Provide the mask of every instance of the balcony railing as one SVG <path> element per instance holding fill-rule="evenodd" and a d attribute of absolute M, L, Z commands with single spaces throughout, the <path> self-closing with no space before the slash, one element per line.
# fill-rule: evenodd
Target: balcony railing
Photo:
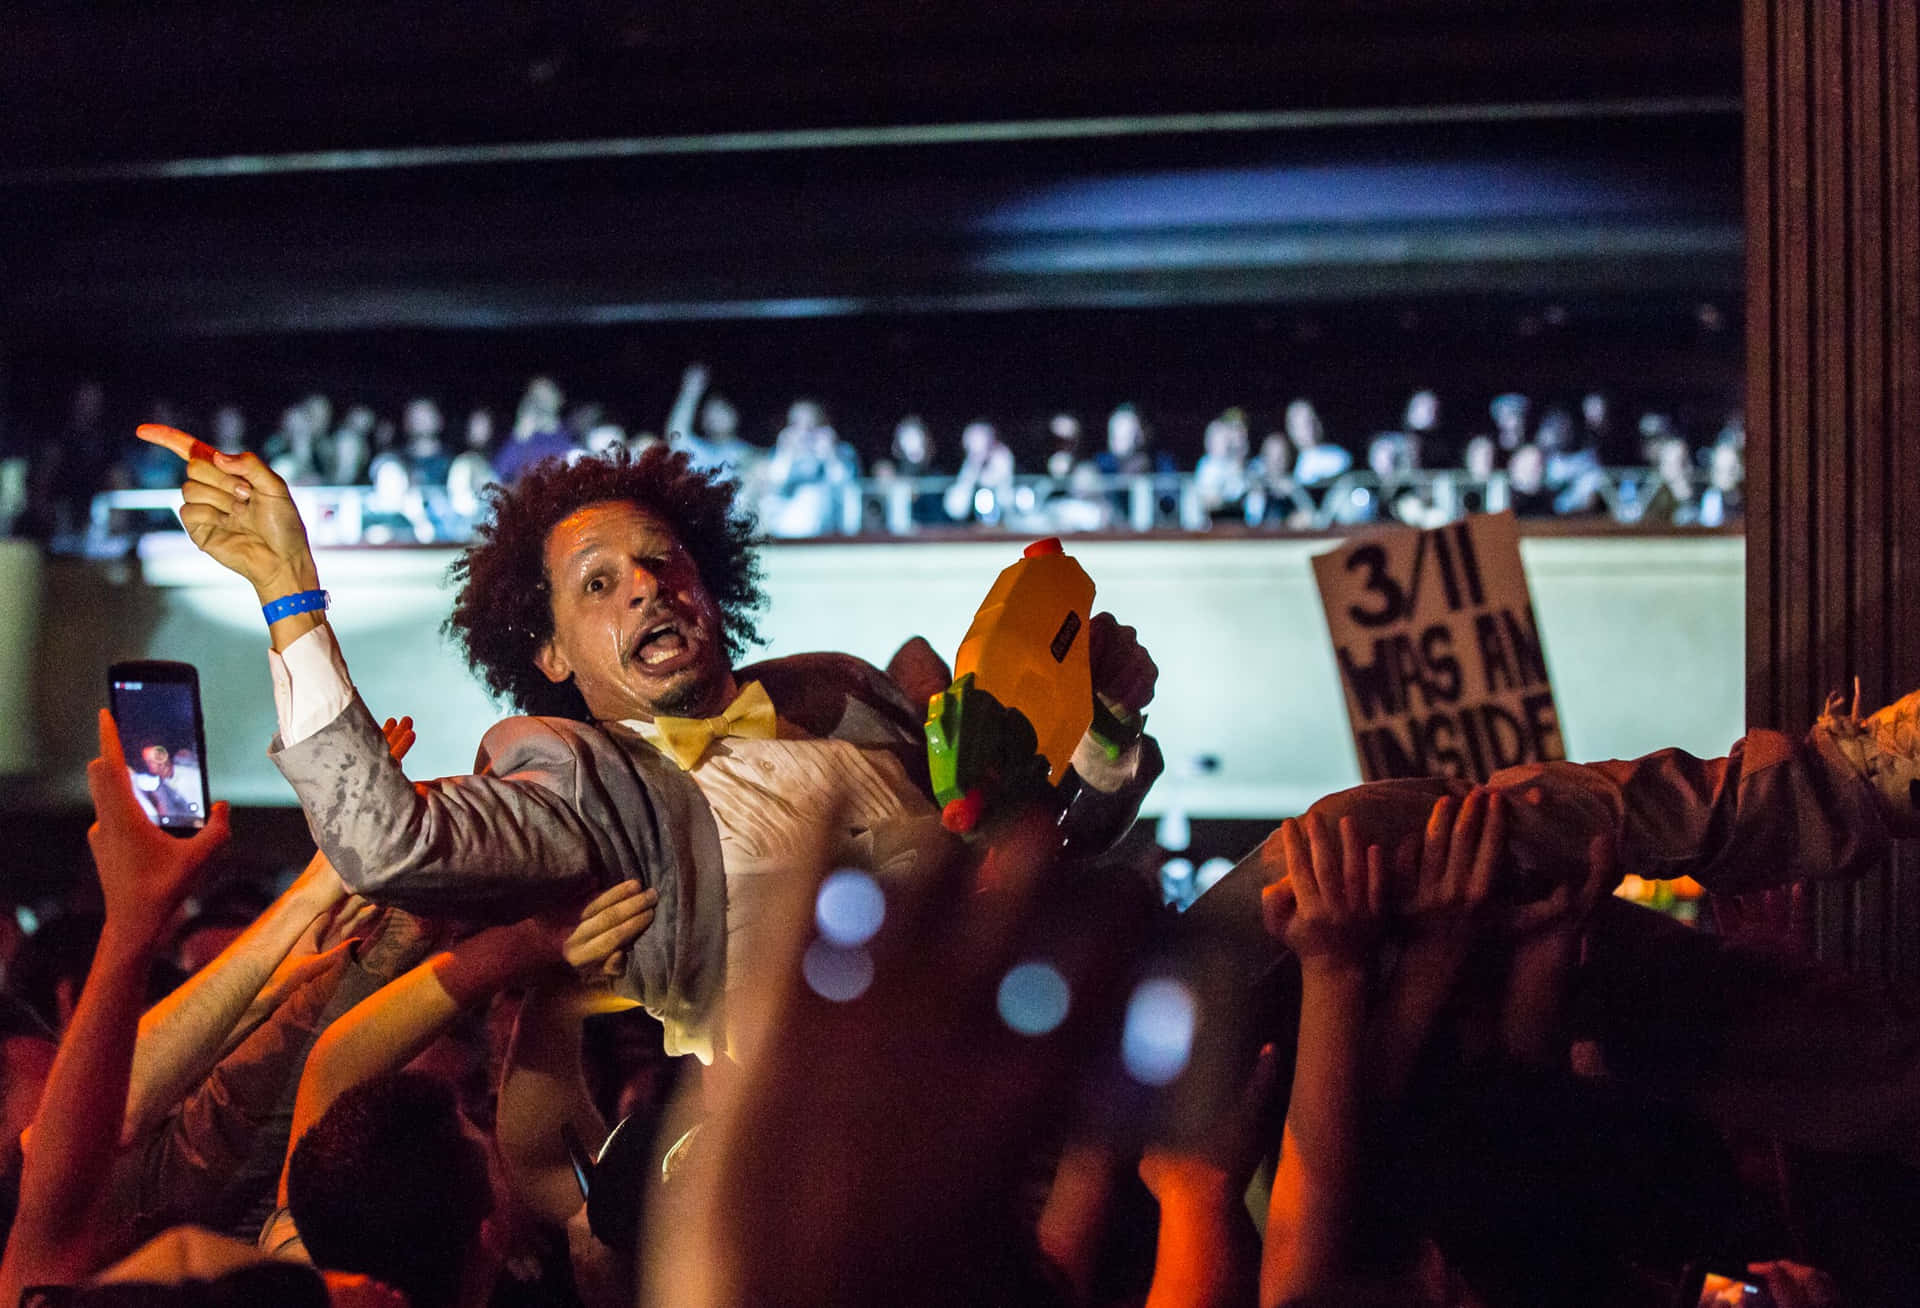
<path fill-rule="evenodd" d="M 1000 485 L 960 486 L 952 476 L 853 479 L 810 485 L 789 496 L 763 494 L 749 503 L 769 535 L 780 539 L 895 538 L 974 531 L 1024 534 L 1198 532 L 1218 529 L 1317 533 L 1392 521 L 1434 526 L 1476 511 L 1501 511 L 1512 504 L 1512 489 L 1505 473 L 1478 479 L 1458 470 L 1417 470 L 1385 481 L 1371 472 L 1348 472 L 1318 486 L 1256 484 L 1230 506 L 1210 508 L 1193 473 L 1058 477 L 1025 474 Z M 440 487 L 413 488 L 399 498 L 360 485 L 295 487 L 292 495 L 317 546 L 460 544 L 470 539 L 480 511 L 474 504 L 455 505 Z M 114 490 L 93 498 L 87 541 L 70 543 L 82 553 L 111 553 L 131 537 L 167 527 L 156 515 L 178 511 L 181 501 L 178 490 Z M 1652 468 L 1624 467 L 1593 470 L 1582 484 L 1592 494 L 1586 511 L 1542 518 L 1648 527 L 1698 524 L 1643 521 L 1648 502 L 1659 482 Z"/>

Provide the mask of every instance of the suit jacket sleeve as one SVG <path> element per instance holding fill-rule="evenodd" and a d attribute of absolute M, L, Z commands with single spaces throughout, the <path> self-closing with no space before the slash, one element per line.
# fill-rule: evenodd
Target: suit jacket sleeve
<path fill-rule="evenodd" d="M 314 837 L 351 891 L 424 913 L 456 911 L 463 916 L 501 920 L 550 904 L 570 893 L 619 879 L 613 849 L 581 809 L 581 762 L 565 737 L 537 719 L 509 719 L 488 732 L 482 743 L 478 773 L 474 776 L 411 784 L 390 754 L 370 713 L 358 697 L 321 731 L 289 747 L 276 746 L 271 755 L 298 795 Z"/>
<path fill-rule="evenodd" d="M 1691 875 L 1714 893 L 1737 894 L 1805 878 L 1832 880 L 1859 876 L 1884 855 L 1890 836 L 1869 788 L 1816 732 L 1798 741 L 1774 731 L 1755 729 L 1722 758 L 1702 759 L 1672 748 L 1634 759 L 1585 764 L 1551 763 L 1522 765 L 1493 775 L 1488 786 L 1510 797 L 1508 852 L 1515 873 L 1541 887 L 1582 876 L 1589 840 L 1604 832 L 1614 841 L 1617 871 L 1659 880 Z M 1366 840 L 1390 849 L 1423 830 L 1431 805 L 1444 793 L 1464 794 L 1465 784 L 1428 778 L 1372 782 L 1324 797 L 1311 807 L 1333 823 L 1352 815 Z M 1185 917 L 1232 932 L 1241 918 L 1258 923 L 1260 888 L 1281 874 L 1276 858 L 1254 852 L 1200 898 Z M 1254 957 L 1262 953 L 1250 928 L 1240 930 Z"/>
<path fill-rule="evenodd" d="M 1620 870 L 1659 880 L 1691 875 L 1715 893 L 1739 893 L 1805 878 L 1828 880 L 1858 877 L 1882 858 L 1890 837 L 1869 787 L 1817 732 L 1797 741 L 1777 731 L 1750 731 L 1724 758 L 1701 759 L 1674 748 L 1638 758 L 1579 765 L 1560 763 L 1525 765 L 1494 775 L 1489 784 L 1508 793 L 1542 792 L 1544 804 L 1516 804 L 1511 847 L 1541 873 L 1555 863 L 1577 867 L 1584 864 L 1584 840 L 1603 830 L 1614 838 Z"/>
<path fill-rule="evenodd" d="M 631 948 L 622 990 L 667 1024 L 672 1051 L 701 1052 L 717 1012 L 725 965 L 725 893 L 717 830 L 698 789 L 645 745 L 564 720 L 518 717 L 498 723 L 483 737 L 475 775 L 410 784 L 358 696 L 317 734 L 271 754 L 299 797 L 315 839 L 350 888 L 380 902 L 474 920 L 508 920 L 620 880 L 635 879 L 659 891 L 655 922 Z"/>
<path fill-rule="evenodd" d="M 1089 735 L 1076 750 L 1066 781 L 1071 797 L 1059 826 L 1069 848 L 1088 854 L 1101 853 L 1117 844 L 1130 830 L 1148 791 L 1164 769 L 1163 756 L 1154 738 L 1143 734 L 1116 759 L 1110 761 Z"/>

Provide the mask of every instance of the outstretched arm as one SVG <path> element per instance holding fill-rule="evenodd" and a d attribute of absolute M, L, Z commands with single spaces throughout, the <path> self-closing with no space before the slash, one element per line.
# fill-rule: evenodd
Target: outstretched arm
<path fill-rule="evenodd" d="M 414 785 L 391 758 L 366 706 L 358 698 L 314 736 L 270 754 L 301 800 L 314 836 L 350 890 L 378 901 L 429 914 L 453 910 L 472 917 L 516 917 L 633 869 L 617 861 L 618 833 L 590 823 L 577 802 L 582 791 L 594 794 L 594 781 L 583 773 L 577 740 L 540 719 L 512 718 L 491 729 L 482 741 L 482 773 Z"/>
<path fill-rule="evenodd" d="M 298 880 L 215 959 L 154 1006 L 140 1021 L 122 1137 L 128 1143 L 160 1120 L 213 1067 L 236 1024 L 277 967 L 312 924 L 344 898 L 345 892 L 322 854 L 316 856 Z"/>
<path fill-rule="evenodd" d="M 172 1109 L 190 1087 L 200 1082 L 234 1041 L 233 1032 L 250 1011 L 261 991 L 302 937 L 346 898 L 346 889 L 323 854 L 317 854 L 293 885 L 213 961 L 154 1006 L 140 1021 L 122 1140 L 129 1143 Z M 389 720 L 382 731 L 397 760 L 403 758 L 414 737 L 409 725 Z"/>
<path fill-rule="evenodd" d="M 1140 1175 L 1161 1206 L 1155 1269 L 1146 1308 L 1220 1308 L 1253 1300 L 1260 1270 L 1260 1248 L 1244 1199 L 1260 1155 L 1260 1128 L 1277 1075 L 1277 1051 L 1270 1044 L 1261 1051 L 1245 1091 L 1208 1130 L 1197 1148 L 1181 1150 L 1162 1144 L 1148 1148 L 1140 1164 Z"/>
<path fill-rule="evenodd" d="M 1401 910 L 1408 920 L 1407 937 L 1391 983 L 1372 1024 L 1376 1064 L 1374 1098 L 1387 1103 L 1399 1101 L 1438 1014 L 1451 995 L 1461 967 L 1477 936 L 1480 916 L 1491 891 L 1495 869 L 1505 850 L 1507 800 L 1478 788 L 1462 800 L 1450 795 L 1436 801 L 1416 854 L 1409 842 L 1396 860 Z"/>
<path fill-rule="evenodd" d="M 16 1303 L 25 1285 L 75 1283 L 95 1270 L 94 1262 L 113 1236 L 103 1210 L 124 1112 L 138 1020 L 151 959 L 168 932 L 173 915 L 209 858 L 228 838 L 227 805 L 216 804 L 204 829 L 189 840 L 172 837 L 149 823 L 135 800 L 114 720 L 103 710 L 99 722 L 101 755 L 87 766 L 97 820 L 88 833 L 106 905 L 105 923 L 81 997 L 45 1086 L 40 1111 L 31 1132 L 21 1176 L 19 1214 L 0 1266 L 0 1303 Z"/>
<path fill-rule="evenodd" d="M 543 985 L 527 993 L 517 1019 L 498 1096 L 494 1134 L 515 1201 L 546 1223 L 559 1228 L 580 1208 L 582 1197 L 560 1129 L 569 1125 L 582 1141 L 599 1142 L 608 1132 L 586 1085 L 581 1062 L 582 1026 L 590 993 L 572 985 Z"/>
<path fill-rule="evenodd" d="M 1267 891 L 1268 929 L 1281 937 L 1301 961 L 1302 996 L 1294 1078 L 1270 1208 L 1260 1278 L 1260 1303 L 1281 1304 L 1324 1290 L 1343 1274 L 1359 1169 L 1362 1121 L 1361 1042 L 1367 1003 L 1368 967 L 1385 908 L 1385 876 L 1379 847 L 1363 847 L 1352 819 L 1341 821 L 1338 844 L 1318 814 L 1283 824 L 1282 840 L 1289 876 Z"/>
<path fill-rule="evenodd" d="M 466 1009 L 518 979 L 563 965 L 594 970 L 638 937 L 652 922 L 656 894 L 628 881 L 609 890 L 563 920 L 539 917 L 479 932 L 386 985 L 333 1024 L 314 1046 L 300 1083 L 288 1145 L 288 1158 L 305 1133 L 348 1088 L 402 1068 L 427 1047 Z M 279 1202 L 286 1203 L 286 1172 L 283 1167 Z"/>
<path fill-rule="evenodd" d="M 1547 1067 L 1565 1061 L 1563 1010 L 1568 979 L 1579 954 L 1581 934 L 1591 911 L 1616 880 L 1612 843 L 1604 836 L 1595 836 L 1589 844 L 1587 875 L 1581 885 L 1562 884 L 1544 901 L 1518 909 L 1507 926 L 1514 939 L 1512 961 L 1500 1018 L 1502 1046 L 1518 1061 Z"/>

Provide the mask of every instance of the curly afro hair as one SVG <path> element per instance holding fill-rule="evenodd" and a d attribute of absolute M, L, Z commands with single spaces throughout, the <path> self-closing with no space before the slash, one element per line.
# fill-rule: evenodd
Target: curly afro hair
<path fill-rule="evenodd" d="M 583 507 L 612 500 L 630 502 L 664 521 L 693 558 L 703 583 L 719 609 L 728 658 L 737 661 L 749 646 L 761 640 L 754 617 L 764 602 L 751 515 L 735 509 L 735 484 L 717 472 L 694 469 L 685 454 L 655 445 L 635 457 L 621 449 L 569 465 L 555 458 L 541 462 L 510 487 L 495 486 L 488 492 L 493 516 L 478 529 L 478 538 L 450 568 L 449 577 L 460 587 L 445 627 L 491 692 L 524 713 L 586 721 L 592 718 L 572 681 L 554 684 L 535 666 L 535 655 L 553 634 L 550 585 L 545 566 L 546 541 L 554 526 Z"/>

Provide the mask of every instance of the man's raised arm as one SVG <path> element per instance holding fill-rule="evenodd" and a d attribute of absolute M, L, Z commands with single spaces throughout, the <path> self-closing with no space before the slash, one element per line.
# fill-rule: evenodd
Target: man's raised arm
<path fill-rule="evenodd" d="M 644 751 L 632 756 L 605 734 L 553 719 L 513 718 L 484 737 L 476 775 L 414 785 L 409 782 L 351 683 L 325 615 L 325 599 L 303 525 L 286 483 L 255 456 L 220 454 L 182 431 L 149 424 L 137 433 L 188 461 L 181 518 L 195 546 L 254 586 L 270 630 L 280 731 L 273 757 L 296 791 L 317 842 L 349 889 L 380 902 L 477 919 L 512 920 L 592 888 L 632 879 L 659 891 L 662 926 L 633 950 L 622 989 L 675 1029 L 698 1031 L 708 1023 L 724 965 L 725 900 L 716 828 L 692 781 Z"/>
<path fill-rule="evenodd" d="M 521 749 L 497 743 L 491 753 L 507 765 L 479 786 L 413 787 L 352 685 L 326 616 L 326 598 L 300 515 L 285 482 L 253 454 L 226 455 L 176 429 L 147 423 L 136 434 L 186 459 L 181 520 L 196 547 L 255 587 L 271 639 L 270 662 L 280 731 L 272 752 L 300 798 L 316 839 L 348 887 L 355 892 L 415 909 L 517 915 L 550 902 L 553 894 L 621 878 L 608 875 L 608 854 L 571 802 L 577 787 L 572 753 L 558 737 Z"/>

